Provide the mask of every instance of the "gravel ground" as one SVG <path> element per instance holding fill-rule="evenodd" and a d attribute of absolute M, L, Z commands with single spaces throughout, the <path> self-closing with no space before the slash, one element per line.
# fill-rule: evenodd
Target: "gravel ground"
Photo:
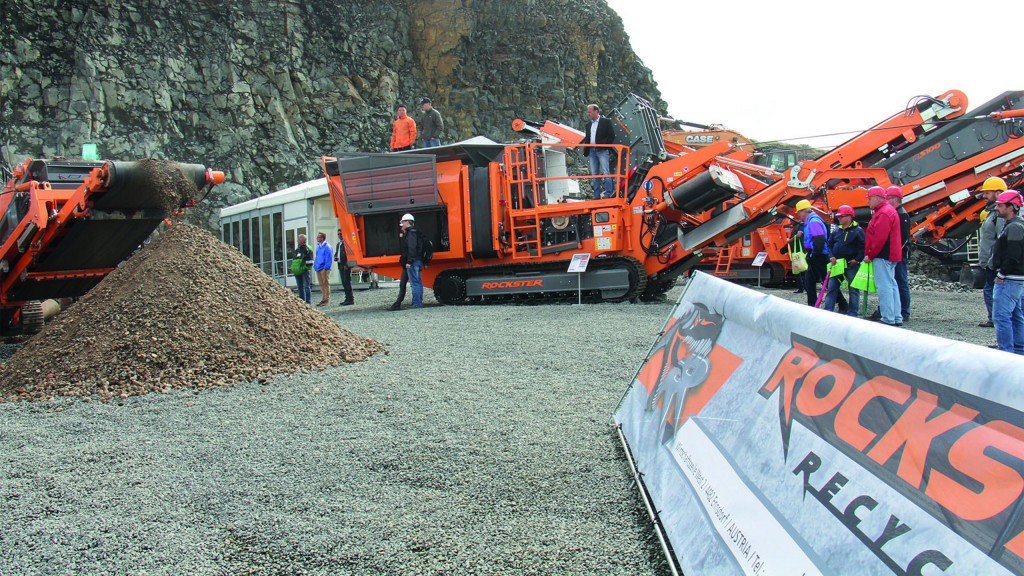
<path fill-rule="evenodd" d="M 664 574 L 669 573 L 609 421 L 610 414 L 663 323 L 680 289 L 671 290 L 668 302 L 654 304 L 440 307 L 428 296 L 426 309 L 387 312 L 394 288 L 356 293 L 356 306 L 327 311 L 347 329 L 385 344 L 388 351 L 364 362 L 233 387 L 140 396 L 103 403 L 71 398 L 0 405 L 0 574 Z M 993 340 L 992 330 L 975 326 L 985 315 L 980 293 L 914 292 L 914 317 L 905 328 L 986 344 Z M 764 291 L 800 302 L 790 288 Z"/>

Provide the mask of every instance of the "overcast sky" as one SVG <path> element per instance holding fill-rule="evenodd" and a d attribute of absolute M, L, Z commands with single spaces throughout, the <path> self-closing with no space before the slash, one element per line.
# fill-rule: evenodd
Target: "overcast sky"
<path fill-rule="evenodd" d="M 1024 11 L 1013 1 L 978 0 L 956 3 L 945 0 L 772 1 L 738 0 L 696 1 L 606 0 L 621 17 L 634 50 L 652 72 L 672 117 L 705 124 L 721 124 L 755 140 L 793 139 L 816 146 L 838 145 L 853 135 L 811 139 L 807 137 L 833 133 L 865 130 L 902 110 L 917 95 L 936 96 L 953 88 L 964 91 L 973 109 L 1005 91 L 1024 88 L 1024 75 L 1011 47 L 1014 25 Z"/>

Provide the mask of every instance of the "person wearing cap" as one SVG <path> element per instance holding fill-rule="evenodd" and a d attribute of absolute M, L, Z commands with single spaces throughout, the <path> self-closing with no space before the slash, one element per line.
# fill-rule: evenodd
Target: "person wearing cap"
<path fill-rule="evenodd" d="M 805 199 L 799 201 L 795 207 L 798 219 L 803 223 L 803 233 L 802 238 L 804 250 L 807 256 L 808 270 L 804 273 L 805 289 L 808 305 L 813 306 L 817 303 L 818 295 L 818 282 L 827 282 L 827 268 L 829 260 L 829 255 L 827 243 L 829 229 L 820 216 L 813 210 L 811 202 Z M 844 314 L 847 310 L 842 310 Z"/>
<path fill-rule="evenodd" d="M 415 219 L 413 215 L 407 213 L 402 216 L 400 227 L 402 231 L 400 248 L 401 252 L 400 263 L 403 268 L 403 279 L 400 284 L 400 289 L 396 302 L 392 305 L 391 310 L 399 310 L 405 296 L 405 277 L 412 286 L 412 304 L 414 308 L 423 308 L 422 296 L 423 292 L 422 278 L 423 256 L 423 246 L 419 232 L 415 225 Z"/>
<path fill-rule="evenodd" d="M 998 177 L 988 177 L 978 191 L 986 203 L 986 207 L 979 233 L 979 264 L 985 277 L 985 282 L 983 290 L 983 297 L 987 312 L 987 320 L 979 323 L 979 327 L 994 327 L 992 316 L 993 292 L 996 276 L 996 271 L 992 262 L 993 248 L 1005 224 L 1005 220 L 999 217 L 996 210 L 996 199 L 1000 193 L 1007 191 L 1007 186 L 1004 180 Z"/>
<path fill-rule="evenodd" d="M 1000 194 L 996 200 L 996 210 L 999 218 L 1005 221 L 1005 225 L 994 245 L 992 260 L 996 270 L 993 294 L 993 318 L 998 349 L 1024 356 L 1024 312 L 1021 301 L 1024 296 L 1024 221 L 1020 216 L 1022 196 L 1016 190 L 1009 190 Z"/>
<path fill-rule="evenodd" d="M 416 140 L 417 133 L 415 121 L 407 115 L 407 111 L 404 105 L 397 106 L 397 117 L 393 124 L 392 134 L 390 144 L 390 148 L 392 152 L 411 150 Z"/>
<path fill-rule="evenodd" d="M 610 145 L 614 143 L 615 135 L 611 120 L 602 116 L 600 107 L 595 104 L 589 104 L 586 109 L 589 122 L 585 131 L 586 135 L 584 144 L 601 145 Z M 588 158 L 590 175 L 606 175 L 610 173 L 610 148 L 588 146 L 583 148 L 584 155 Z M 592 179 L 594 199 L 615 197 L 615 193 L 613 181 L 610 177 Z"/>
<path fill-rule="evenodd" d="M 909 286 L 908 267 L 911 245 L 911 222 L 909 214 L 902 206 L 903 191 L 899 186 L 889 186 L 886 190 L 886 199 L 889 203 L 896 210 L 899 221 L 902 257 L 895 267 L 895 279 L 897 286 L 901 316 L 904 323 L 910 319 L 910 310 L 911 298 Z"/>
<path fill-rule="evenodd" d="M 421 113 L 419 121 L 419 131 L 425 148 L 436 147 L 441 146 L 440 136 L 444 128 L 444 124 L 443 119 L 439 111 L 432 107 L 432 100 L 424 97 L 421 101 Z"/>
<path fill-rule="evenodd" d="M 829 281 L 823 309 L 832 311 L 837 302 L 843 300 L 842 285 L 844 278 L 849 288 L 849 299 L 846 313 L 850 316 L 857 317 L 860 297 L 860 291 L 850 285 L 857 273 L 864 254 L 865 233 L 854 218 L 854 209 L 848 205 L 841 205 L 837 211 L 839 226 L 829 237 L 828 248 L 831 255 L 830 262 L 834 268 L 840 264 L 844 266 L 843 271 L 838 274 L 834 272 Z"/>
<path fill-rule="evenodd" d="M 895 279 L 895 265 L 902 260 L 901 236 L 899 225 L 899 217 L 892 205 L 886 201 L 886 190 L 879 186 L 873 186 L 867 191 L 868 201 L 873 214 L 865 233 L 865 255 L 864 262 L 873 261 L 873 268 L 880 309 L 880 322 L 890 325 L 902 326 L 903 321 L 900 310 L 899 295 Z"/>

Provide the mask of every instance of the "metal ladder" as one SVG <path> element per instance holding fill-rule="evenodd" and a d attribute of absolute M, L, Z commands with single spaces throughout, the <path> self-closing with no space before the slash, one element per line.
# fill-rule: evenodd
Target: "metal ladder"
<path fill-rule="evenodd" d="M 966 245 L 967 261 L 972 264 L 978 263 L 980 255 L 980 230 L 971 236 L 970 236 Z"/>
<path fill-rule="evenodd" d="M 729 273 L 731 269 L 731 265 L 733 261 L 734 255 L 731 243 L 720 249 L 715 268 L 715 275 L 718 276 Z"/>
<path fill-rule="evenodd" d="M 535 257 L 541 254 L 541 231 L 537 192 L 538 186 L 535 177 L 535 166 L 531 164 L 532 147 L 526 145 L 521 146 L 507 147 L 505 155 L 505 167 L 509 189 L 508 196 L 509 206 L 516 205 L 511 211 L 512 256 L 514 260 Z M 527 195 L 532 196 L 529 208 L 522 206 Z"/>

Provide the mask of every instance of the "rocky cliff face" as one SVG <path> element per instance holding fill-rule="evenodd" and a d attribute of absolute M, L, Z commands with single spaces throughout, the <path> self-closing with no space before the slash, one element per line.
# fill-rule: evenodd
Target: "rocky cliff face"
<path fill-rule="evenodd" d="M 632 52 L 618 16 L 601 0 L 363 0 L 226 0 L 222 2 L 181 2 L 174 0 L 17 0 L 0 16 L 0 134 L 15 162 L 28 157 L 78 156 L 83 143 L 97 143 L 102 157 L 123 160 L 152 157 L 204 163 L 227 172 L 229 182 L 198 208 L 194 219 L 215 223 L 217 208 L 322 175 L 318 157 L 340 151 L 385 151 L 396 105 L 404 102 L 417 112 L 419 99 L 429 95 L 446 120 L 445 142 L 481 134 L 502 142 L 514 138 L 508 126 L 514 117 L 537 120 L 550 118 L 581 127 L 585 103 L 596 102 L 609 109 L 630 90 L 659 100 L 652 76 Z"/>

